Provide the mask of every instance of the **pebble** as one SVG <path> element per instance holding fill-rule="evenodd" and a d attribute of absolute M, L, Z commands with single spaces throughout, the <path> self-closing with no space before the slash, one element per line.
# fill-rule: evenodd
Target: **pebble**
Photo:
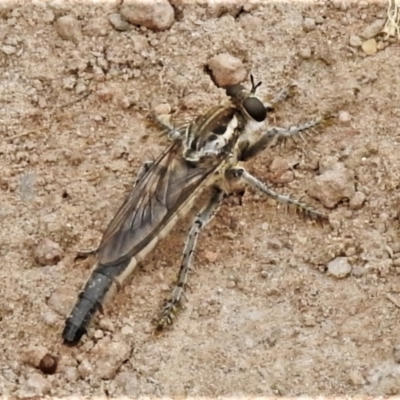
<path fill-rule="evenodd" d="M 125 371 L 119 373 L 115 378 L 114 382 L 122 392 L 123 395 L 132 398 L 138 398 L 140 393 L 138 387 L 138 380 L 137 375 L 132 372 Z"/>
<path fill-rule="evenodd" d="M 162 104 L 158 104 L 153 107 L 153 113 L 157 116 L 164 115 L 168 115 L 171 113 L 172 109 L 171 105 L 167 103 L 160 103 Z"/>
<path fill-rule="evenodd" d="M 382 30 L 385 24 L 385 20 L 383 19 L 378 19 L 364 28 L 360 35 L 363 39 L 370 39 L 374 37 L 379 34 Z"/>
<path fill-rule="evenodd" d="M 327 266 L 329 274 L 336 277 L 337 278 L 343 278 L 349 275 L 352 269 L 348 261 L 347 257 L 338 257 L 333 260 L 329 262 Z"/>
<path fill-rule="evenodd" d="M 299 56 L 303 59 L 310 59 L 312 55 L 312 51 L 310 47 L 304 47 L 306 48 L 301 48 L 299 51 Z"/>
<path fill-rule="evenodd" d="M 63 372 L 63 375 L 68 382 L 74 382 L 78 380 L 79 376 L 78 370 L 76 367 L 72 366 L 69 366 L 65 368 Z"/>
<path fill-rule="evenodd" d="M 218 258 L 218 253 L 216 252 L 211 251 L 207 250 L 206 252 L 205 250 L 205 258 L 206 258 L 208 262 L 215 262 Z"/>
<path fill-rule="evenodd" d="M 370 39 L 363 42 L 362 42 L 361 46 L 364 53 L 368 55 L 373 55 L 377 53 L 377 43 L 375 39 Z"/>
<path fill-rule="evenodd" d="M 54 374 L 57 368 L 58 362 L 58 358 L 55 357 L 48 353 L 40 360 L 39 367 L 39 369 L 45 374 L 49 375 Z"/>
<path fill-rule="evenodd" d="M 89 378 L 93 373 L 93 367 L 91 363 L 86 359 L 84 359 L 80 364 L 78 367 L 78 371 L 81 378 Z"/>
<path fill-rule="evenodd" d="M 361 266 L 357 266 L 353 267 L 351 272 L 353 276 L 358 277 L 364 276 L 367 272 L 366 268 L 365 268 Z"/>
<path fill-rule="evenodd" d="M 277 156 L 272 161 L 269 167 L 269 171 L 276 173 L 282 173 L 293 168 L 293 166 L 297 164 L 297 162 L 294 158 Z"/>
<path fill-rule="evenodd" d="M 98 340 L 104 337 L 104 334 L 102 330 L 98 329 L 97 330 L 96 329 L 94 333 L 94 337 L 97 341 Z"/>
<path fill-rule="evenodd" d="M 49 392 L 50 388 L 50 384 L 47 380 L 42 374 L 34 372 L 34 373 L 30 374 L 26 382 L 25 383 L 25 387 L 28 392 L 29 393 L 33 393 L 36 395 L 43 395 Z"/>
<path fill-rule="evenodd" d="M 305 18 L 303 22 L 303 29 L 307 32 L 309 32 L 315 29 L 316 25 L 315 20 L 311 18 Z"/>
<path fill-rule="evenodd" d="M 247 73 L 241 60 L 235 57 L 228 53 L 222 53 L 211 58 L 208 62 L 208 66 L 212 74 L 214 79 L 218 86 L 223 87 L 236 84 L 242 82 L 246 77 Z"/>
<path fill-rule="evenodd" d="M 4 54 L 8 55 L 12 55 L 16 53 L 17 52 L 17 48 L 13 46 L 9 45 L 3 45 L 1 48 L 1 50 Z"/>
<path fill-rule="evenodd" d="M 93 18 L 88 21 L 87 25 L 83 28 L 85 35 L 87 35 L 95 37 L 103 37 L 107 35 L 109 29 L 109 25 L 106 19 L 104 18 Z"/>
<path fill-rule="evenodd" d="M 394 360 L 396 363 L 400 363 L 400 344 L 397 344 L 393 347 L 392 352 Z"/>
<path fill-rule="evenodd" d="M 338 117 L 339 121 L 345 124 L 349 123 L 351 121 L 351 117 L 349 113 L 346 111 L 342 111 L 344 110 L 340 111 Z"/>
<path fill-rule="evenodd" d="M 354 210 L 358 210 L 361 209 L 366 199 L 366 195 L 362 192 L 356 192 L 352 198 L 350 200 L 349 205 L 350 209 Z"/>
<path fill-rule="evenodd" d="M 269 238 L 266 240 L 266 244 L 267 248 L 271 249 L 272 250 L 278 250 L 282 248 L 282 243 L 279 239 L 273 238 Z"/>
<path fill-rule="evenodd" d="M 82 37 L 81 24 L 76 18 L 71 15 L 66 15 L 57 19 L 55 24 L 55 28 L 58 34 L 61 38 L 65 40 L 69 40 L 75 43 L 78 43 Z"/>
<path fill-rule="evenodd" d="M 124 0 L 120 10 L 121 17 L 132 24 L 146 27 L 155 31 L 159 31 L 169 29 L 172 25 L 175 19 L 174 10 L 168 0 L 144 1 L 139 2 L 136 0 Z"/>
<path fill-rule="evenodd" d="M 47 302 L 48 307 L 60 315 L 64 317 L 68 315 L 75 300 L 77 295 L 76 291 L 69 287 L 61 286 L 52 292 Z"/>
<path fill-rule="evenodd" d="M 100 379 L 113 379 L 121 366 L 130 356 L 133 346 L 126 341 L 117 341 L 111 342 L 107 337 L 98 342 L 92 351 L 92 358 L 94 365 L 94 372 Z"/>
<path fill-rule="evenodd" d="M 362 41 L 360 37 L 356 35 L 351 35 L 350 38 L 349 42 L 350 46 L 355 47 L 360 47 L 362 43 Z"/>
<path fill-rule="evenodd" d="M 41 241 L 35 250 L 34 255 L 36 261 L 42 266 L 53 265 L 57 264 L 61 259 L 63 255 L 63 251 L 60 245 L 56 243 L 51 240 L 46 238 Z"/>
<path fill-rule="evenodd" d="M 325 171 L 311 182 L 308 192 L 309 196 L 318 200 L 327 208 L 333 208 L 341 201 L 345 199 L 350 199 L 355 195 L 354 173 L 350 170 L 344 167 L 342 163 L 334 164 L 331 169 Z"/>
<path fill-rule="evenodd" d="M 37 345 L 31 345 L 27 348 L 22 350 L 21 353 L 21 361 L 26 364 L 27 364 L 35 368 L 39 368 L 39 366 L 42 360 L 49 352 L 47 348 L 43 346 Z"/>
<path fill-rule="evenodd" d="M 356 386 L 362 385 L 365 384 L 365 380 L 363 376 L 360 371 L 356 370 L 353 370 L 349 372 L 349 379 L 352 384 Z"/>
<path fill-rule="evenodd" d="M 109 21 L 116 31 L 126 31 L 129 29 L 130 25 L 127 21 L 122 18 L 121 14 L 117 13 L 113 13 L 108 16 Z"/>
<path fill-rule="evenodd" d="M 228 280 L 226 284 L 226 288 L 231 289 L 235 288 L 236 287 L 236 283 L 235 280 L 229 279 L 231 280 Z"/>
<path fill-rule="evenodd" d="M 114 332 L 115 328 L 113 323 L 112 320 L 106 317 L 104 317 L 99 320 L 99 326 L 102 330 L 110 332 Z"/>

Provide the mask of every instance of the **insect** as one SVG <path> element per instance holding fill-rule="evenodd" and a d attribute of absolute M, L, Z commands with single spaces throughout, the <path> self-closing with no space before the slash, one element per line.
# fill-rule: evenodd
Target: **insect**
<path fill-rule="evenodd" d="M 273 127 L 266 130 L 267 113 L 278 103 L 286 98 L 288 90 L 284 89 L 268 104 L 264 104 L 255 94 L 262 82 L 256 83 L 251 75 L 251 90 L 239 84 L 226 87 L 229 103 L 211 108 L 188 124 L 179 128 L 159 122 L 166 131 L 171 144 L 154 162 L 144 164 L 132 190 L 107 228 L 96 251 L 97 261 L 66 322 L 62 335 L 66 344 L 76 344 L 86 332 L 91 320 L 113 288 L 121 285 L 124 280 L 156 245 L 163 238 L 169 233 L 179 219 L 190 210 L 202 192 L 208 189 L 210 193 L 208 201 L 195 218 L 187 237 L 177 281 L 170 298 L 165 304 L 159 317 L 156 330 L 161 330 L 171 324 L 182 304 L 189 273 L 192 268 L 192 258 L 199 234 L 215 214 L 225 195 L 229 194 L 234 186 L 241 182 L 254 188 L 288 206 L 292 206 L 305 217 L 322 222 L 327 218 L 324 214 L 291 197 L 279 194 L 248 172 L 240 163 L 255 156 L 279 140 L 295 137 L 325 121 L 322 116 L 303 125 L 286 128 Z"/>

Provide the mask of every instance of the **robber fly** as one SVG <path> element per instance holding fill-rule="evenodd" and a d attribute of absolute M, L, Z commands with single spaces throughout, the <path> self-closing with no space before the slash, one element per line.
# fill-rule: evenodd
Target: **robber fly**
<path fill-rule="evenodd" d="M 97 261 L 65 325 L 62 335 L 65 343 L 76 344 L 86 332 L 89 323 L 113 287 L 121 285 L 124 280 L 156 245 L 158 241 L 167 235 L 179 219 L 187 213 L 205 189 L 210 189 L 209 201 L 196 217 L 190 229 L 184 248 L 182 262 L 175 287 L 169 300 L 163 308 L 156 329 L 161 330 L 172 323 L 181 305 L 192 264 L 192 258 L 199 233 L 211 219 L 224 198 L 238 182 L 245 183 L 284 204 L 293 206 L 306 217 L 318 221 L 325 221 L 325 215 L 299 201 L 277 193 L 248 172 L 240 163 L 255 156 L 278 140 L 294 137 L 324 121 L 322 117 L 300 126 L 265 129 L 267 114 L 275 105 L 286 97 L 288 91 L 282 90 L 270 104 L 264 104 L 256 95 L 256 91 L 262 82 L 256 83 L 251 75 L 251 90 L 239 84 L 226 87 L 229 103 L 212 108 L 183 127 L 177 128 L 160 122 L 172 144 L 153 162 L 145 164 L 137 179 L 136 184 L 107 228 L 96 252 Z"/>

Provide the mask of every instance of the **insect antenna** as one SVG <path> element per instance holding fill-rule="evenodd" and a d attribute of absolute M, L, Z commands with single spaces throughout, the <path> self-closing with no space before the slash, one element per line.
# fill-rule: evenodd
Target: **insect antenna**
<path fill-rule="evenodd" d="M 256 85 L 254 77 L 251 73 L 250 77 L 252 89 L 251 87 L 251 93 L 254 94 L 255 94 L 256 91 L 258 87 L 260 87 L 262 85 L 262 81 L 259 81 Z"/>

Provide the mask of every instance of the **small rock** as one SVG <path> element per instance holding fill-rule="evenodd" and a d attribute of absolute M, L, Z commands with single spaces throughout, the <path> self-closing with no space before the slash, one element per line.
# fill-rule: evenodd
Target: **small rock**
<path fill-rule="evenodd" d="M 350 209 L 354 210 L 358 210 L 361 209 L 366 199 L 366 195 L 362 192 L 356 192 L 352 198 L 350 200 L 349 205 Z"/>
<path fill-rule="evenodd" d="M 364 276 L 367 272 L 366 268 L 365 268 L 361 266 L 357 266 L 353 267 L 351 272 L 353 276 L 358 277 Z"/>
<path fill-rule="evenodd" d="M 81 378 L 89 378 L 93 373 L 93 367 L 91 363 L 86 359 L 84 359 L 80 364 L 78 367 L 78 371 Z"/>
<path fill-rule="evenodd" d="M 394 360 L 396 363 L 400 363 L 400 344 L 397 344 L 393 347 L 392 351 Z"/>
<path fill-rule="evenodd" d="M 96 329 L 94 333 L 94 337 L 97 341 L 98 340 L 104 337 L 104 334 L 102 330 L 98 329 L 97 330 Z"/>
<path fill-rule="evenodd" d="M 266 244 L 268 248 L 274 250 L 278 250 L 282 248 L 282 242 L 278 239 L 274 238 L 270 238 L 266 240 Z"/>
<path fill-rule="evenodd" d="M 75 92 L 78 94 L 81 94 L 85 92 L 87 88 L 86 89 L 86 85 L 82 82 L 78 82 L 75 88 Z"/>
<path fill-rule="evenodd" d="M 351 35 L 350 38 L 349 42 L 350 46 L 355 47 L 360 47 L 362 43 L 362 41 L 360 37 L 356 35 Z"/>
<path fill-rule="evenodd" d="M 110 318 L 104 317 L 102 318 L 101 318 L 99 322 L 99 326 L 102 330 L 110 332 L 114 332 L 115 328 L 113 323 Z"/>
<path fill-rule="evenodd" d="M 65 317 L 68 315 L 75 300 L 77 295 L 76 291 L 69 287 L 61 286 L 55 290 L 50 296 L 47 302 L 48 307 L 62 316 Z"/>
<path fill-rule="evenodd" d="M 34 255 L 36 261 L 40 264 L 44 266 L 49 265 L 55 265 L 62 259 L 63 251 L 60 245 L 56 243 L 49 239 L 43 239 L 39 244 L 36 249 Z"/>
<path fill-rule="evenodd" d="M 207 251 L 209 250 L 205 251 L 205 257 L 207 260 L 207 261 L 211 262 L 211 263 L 216 261 L 218 258 L 218 254 L 217 252 Z"/>
<path fill-rule="evenodd" d="M 94 369 L 95 374 L 102 379 L 113 379 L 121 366 L 129 357 L 133 347 L 127 342 L 123 341 L 111 342 L 106 338 L 98 342 L 92 351 L 93 355 Z"/>
<path fill-rule="evenodd" d="M 356 386 L 363 385 L 365 382 L 365 380 L 363 376 L 360 371 L 356 370 L 353 370 L 349 372 L 349 379 L 352 384 Z"/>
<path fill-rule="evenodd" d="M 74 382 L 78 380 L 79 376 L 78 370 L 76 367 L 72 366 L 68 366 L 64 368 L 63 375 L 68 382 Z"/>
<path fill-rule="evenodd" d="M 47 375 L 54 374 L 57 368 L 58 363 L 58 359 L 50 354 L 48 352 L 40 361 L 39 365 L 39 369 L 45 374 Z"/>
<path fill-rule="evenodd" d="M 131 335 L 135 332 L 134 331 L 133 327 L 129 325 L 126 325 L 121 328 L 121 334 L 124 335 Z"/>
<path fill-rule="evenodd" d="M 98 37 L 103 37 L 107 35 L 109 29 L 109 25 L 106 19 L 102 17 L 103 18 L 95 18 L 89 19 L 88 23 L 87 24 L 83 29 L 84 33 L 89 36 Z"/>
<path fill-rule="evenodd" d="M 218 86 L 223 87 L 231 85 L 236 84 L 243 81 L 246 77 L 247 73 L 245 69 L 241 60 L 233 56 L 228 53 L 223 53 L 211 58 L 208 62 L 208 66 L 212 74 L 214 79 Z"/>
<path fill-rule="evenodd" d="M 56 21 L 55 26 L 57 32 L 62 39 L 67 40 L 73 41 L 74 43 L 78 43 L 82 37 L 81 26 L 80 22 L 76 18 L 71 15 L 66 15 L 61 17 Z"/>
<path fill-rule="evenodd" d="M 45 323 L 50 326 L 56 326 L 59 322 L 59 317 L 57 313 L 50 309 L 46 309 L 48 310 L 43 311 L 41 315 L 42 318 Z"/>
<path fill-rule="evenodd" d="M 395 258 L 393 262 L 393 266 L 396 267 L 400 267 L 400 256 L 399 258 Z"/>
<path fill-rule="evenodd" d="M 312 55 L 312 51 L 310 47 L 304 47 L 306 48 L 301 48 L 299 51 L 299 56 L 303 59 L 310 59 Z"/>
<path fill-rule="evenodd" d="M 302 315 L 302 320 L 305 327 L 312 327 L 316 325 L 316 323 L 317 323 L 314 315 L 307 313 Z"/>
<path fill-rule="evenodd" d="M 345 124 L 349 123 L 351 121 L 351 117 L 349 113 L 346 111 L 342 111 L 344 110 L 340 111 L 338 117 L 339 121 Z"/>
<path fill-rule="evenodd" d="M 121 17 L 132 24 L 146 27 L 155 31 L 165 30 L 171 27 L 174 21 L 175 16 L 173 7 L 171 5 L 167 0 L 155 0 L 151 1 L 143 0 L 125 0 L 122 5 L 120 11 Z"/>
<path fill-rule="evenodd" d="M 17 48 L 13 46 L 9 45 L 3 45 L 1 48 L 1 50 L 4 54 L 8 55 L 12 55 L 16 53 L 17 52 Z"/>
<path fill-rule="evenodd" d="M 226 288 L 231 289 L 232 289 L 236 287 L 236 283 L 235 280 L 228 280 L 227 285 L 226 283 Z"/>
<path fill-rule="evenodd" d="M 334 276 L 337 278 L 343 278 L 350 274 L 352 268 L 348 262 L 348 261 L 347 257 L 338 257 L 327 264 L 329 265 L 327 266 L 329 274 Z"/>
<path fill-rule="evenodd" d="M 360 35 L 362 38 L 366 39 L 370 39 L 374 37 L 379 34 L 382 30 L 385 24 L 385 20 L 383 19 L 377 19 L 372 23 L 364 28 Z"/>
<path fill-rule="evenodd" d="M 35 368 L 39 368 L 39 366 L 42 360 L 49 352 L 47 348 L 43 346 L 33 345 L 32 345 L 27 348 L 22 350 L 21 353 L 21 361 Z"/>
<path fill-rule="evenodd" d="M 350 169 L 345 168 L 342 164 L 338 163 L 333 165 L 333 169 L 327 170 L 313 180 L 308 191 L 309 196 L 318 200 L 327 208 L 333 208 L 341 201 L 345 199 L 351 199 L 355 193 L 354 174 Z"/>
<path fill-rule="evenodd" d="M 375 39 L 371 39 L 364 41 L 361 45 L 363 52 L 368 55 L 373 55 L 377 53 L 377 43 Z"/>
<path fill-rule="evenodd" d="M 264 21 L 262 18 L 245 13 L 241 15 L 240 20 L 240 24 L 245 31 L 255 31 L 263 28 L 264 23 Z"/>
<path fill-rule="evenodd" d="M 153 107 L 153 111 L 155 115 L 168 115 L 171 113 L 172 109 L 170 104 L 166 103 L 161 103 L 163 104 L 158 104 Z"/>
<path fill-rule="evenodd" d="M 269 224 L 266 222 L 265 222 L 261 225 L 261 229 L 264 231 L 267 231 L 269 228 Z"/>
<path fill-rule="evenodd" d="M 115 378 L 114 383 L 122 390 L 122 395 L 126 396 L 130 398 L 138 398 L 140 393 L 138 383 L 137 375 L 131 372 L 125 371 L 119 373 Z"/>
<path fill-rule="evenodd" d="M 50 385 L 46 378 L 41 374 L 39 373 L 33 373 L 31 374 L 30 374 L 26 382 L 25 383 L 26 389 L 27 391 L 35 394 L 36 395 L 43 395 L 49 392 L 50 388 Z"/>
<path fill-rule="evenodd" d="M 269 171 L 276 173 L 282 173 L 293 168 L 293 166 L 297 164 L 296 160 L 292 158 L 286 157 L 276 156 L 272 161 L 269 167 Z"/>
<path fill-rule="evenodd" d="M 305 18 L 303 22 L 303 29 L 307 32 L 309 32 L 315 29 L 316 26 L 315 21 L 314 19 L 310 18 Z"/>
<path fill-rule="evenodd" d="M 118 31 L 126 31 L 128 30 L 130 26 L 128 22 L 123 19 L 119 13 L 113 13 L 108 16 L 109 20 L 109 21 L 114 28 L 115 29 Z"/>

